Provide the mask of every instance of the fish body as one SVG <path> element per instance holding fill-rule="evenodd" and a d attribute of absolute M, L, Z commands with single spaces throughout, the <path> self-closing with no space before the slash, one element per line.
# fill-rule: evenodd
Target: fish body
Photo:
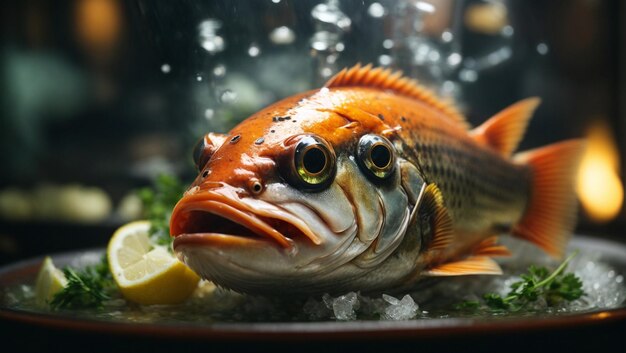
<path fill-rule="evenodd" d="M 367 292 L 406 287 L 427 276 L 439 276 L 502 273 L 491 257 L 509 255 L 509 250 L 497 243 L 497 234 L 508 233 L 534 243 L 553 256 L 561 255 L 575 221 L 575 202 L 572 190 L 572 177 L 583 143 L 574 139 L 512 156 L 539 101 L 533 98 L 516 103 L 471 131 L 462 115 L 452 105 L 442 101 L 415 82 L 390 71 L 357 66 L 336 75 L 322 89 L 302 93 L 273 104 L 243 121 L 226 135 L 208 133 L 193 152 L 200 174 L 175 208 L 170 222 L 176 255 L 202 277 L 237 291 L 266 294 L 309 294 L 354 291 Z"/>

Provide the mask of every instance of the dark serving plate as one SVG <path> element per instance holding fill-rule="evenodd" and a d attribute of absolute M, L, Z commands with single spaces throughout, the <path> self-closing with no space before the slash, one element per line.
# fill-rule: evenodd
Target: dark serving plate
<path fill-rule="evenodd" d="M 28 351 L 37 349 L 65 351 L 79 343 L 85 350 L 110 351 L 114 349 L 134 347 L 153 351 L 192 350 L 204 351 L 231 350 L 314 351 L 342 351 L 356 349 L 363 351 L 405 350 L 418 352 L 431 351 L 495 351 L 504 352 L 521 349 L 527 352 L 550 350 L 588 351 L 592 349 L 609 349 L 616 352 L 626 351 L 626 306 L 603 310 L 552 316 L 421 319 L 408 321 L 382 321 L 267 323 L 175 323 L 169 322 L 145 324 L 116 322 L 72 316 L 66 313 L 36 313 L 8 307 L 5 288 L 25 283 L 33 283 L 42 259 L 38 258 L 20 262 L 0 269 L 0 342 L 20 345 Z M 626 244 L 576 235 L 571 242 L 573 247 L 602 254 L 601 260 L 613 266 L 620 274 L 626 274 Z M 71 252 L 52 256 L 58 266 L 66 265 L 87 252 Z"/>

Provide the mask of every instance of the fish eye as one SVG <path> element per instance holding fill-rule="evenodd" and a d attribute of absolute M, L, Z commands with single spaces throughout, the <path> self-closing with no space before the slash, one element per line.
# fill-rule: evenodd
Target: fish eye
<path fill-rule="evenodd" d="M 306 135 L 299 140 L 293 150 L 292 166 L 289 179 L 295 184 L 309 191 L 319 191 L 327 187 L 334 177 L 335 169 L 335 155 L 329 144 L 317 136 Z"/>
<path fill-rule="evenodd" d="M 222 135 L 210 133 L 201 138 L 194 147 L 193 152 L 193 159 L 198 171 L 202 170 L 217 149 L 223 142 L 224 137 Z"/>
<path fill-rule="evenodd" d="M 381 180 L 388 178 L 394 172 L 395 160 L 394 149 L 390 141 L 383 137 L 377 135 L 369 134 L 361 137 L 357 150 L 358 161 L 360 166 L 366 174 L 376 179 Z"/>
<path fill-rule="evenodd" d="M 200 171 L 208 161 L 210 157 L 210 153 L 205 153 L 208 147 L 206 141 L 204 137 L 202 137 L 195 146 L 193 150 L 193 159 L 197 169 Z"/>

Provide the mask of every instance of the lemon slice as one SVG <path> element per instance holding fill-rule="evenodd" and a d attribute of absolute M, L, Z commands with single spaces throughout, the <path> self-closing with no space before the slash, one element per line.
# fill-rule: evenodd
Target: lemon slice
<path fill-rule="evenodd" d="M 199 278 L 194 272 L 176 258 L 163 246 L 156 245 L 150 240 L 148 233 L 151 223 L 147 221 L 136 221 L 124 225 L 115 232 L 109 242 L 107 250 L 108 259 L 112 275 L 124 297 L 131 301 L 144 305 L 159 304 L 175 304 L 184 301 L 198 286 Z"/>
<path fill-rule="evenodd" d="M 52 260 L 49 256 L 46 256 L 43 261 L 35 283 L 35 295 L 36 305 L 43 308 L 48 306 L 54 295 L 65 287 L 67 283 L 67 280 L 62 271 L 56 268 Z"/>

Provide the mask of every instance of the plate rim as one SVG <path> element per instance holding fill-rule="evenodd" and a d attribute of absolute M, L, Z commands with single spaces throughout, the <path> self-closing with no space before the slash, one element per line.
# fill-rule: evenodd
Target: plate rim
<path fill-rule="evenodd" d="M 212 340 L 226 341 L 231 340 L 298 341 L 319 338 L 336 340 L 363 339 L 415 338 L 449 336 L 461 336 L 487 334 L 503 334 L 521 331 L 528 332 L 550 329 L 560 329 L 617 323 L 626 324 L 626 307 L 551 315 L 543 315 L 528 317 L 485 317 L 440 318 L 400 321 L 388 321 L 360 320 L 343 322 L 337 321 L 291 322 L 210 322 L 201 324 L 181 322 L 134 323 L 41 312 L 33 312 L 7 307 L 0 302 L 0 321 L 15 322 L 45 328 L 127 336 L 158 336 L 170 338 Z M 591 244 L 611 257 L 626 254 L 626 244 L 617 241 L 576 235 L 574 243 Z M 44 256 L 39 256 L 17 262 L 0 268 L 0 282 L 7 276 L 22 271 L 26 271 L 41 262 Z M 53 258 L 68 257 L 78 254 L 103 252 L 103 247 L 51 254 Z"/>

